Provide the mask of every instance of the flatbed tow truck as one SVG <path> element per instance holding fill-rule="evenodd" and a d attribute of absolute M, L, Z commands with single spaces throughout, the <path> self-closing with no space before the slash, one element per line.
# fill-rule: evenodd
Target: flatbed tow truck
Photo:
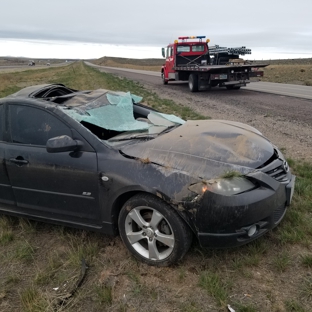
<path fill-rule="evenodd" d="M 162 48 L 162 56 L 166 58 L 165 64 L 162 66 L 161 73 L 163 84 L 167 85 L 169 81 L 188 81 L 189 88 L 192 93 L 201 90 L 206 90 L 217 86 L 229 89 L 236 90 L 250 82 L 250 78 L 255 77 L 259 78 L 263 76 L 263 71 L 258 69 L 270 65 L 245 61 L 238 56 L 242 55 L 251 54 L 251 50 L 243 46 L 235 48 L 220 47 L 219 45 L 209 47 L 208 44 L 211 41 L 208 39 L 204 41 L 205 36 L 191 36 L 189 37 L 180 37 L 171 44 L 169 44 L 166 48 Z"/>

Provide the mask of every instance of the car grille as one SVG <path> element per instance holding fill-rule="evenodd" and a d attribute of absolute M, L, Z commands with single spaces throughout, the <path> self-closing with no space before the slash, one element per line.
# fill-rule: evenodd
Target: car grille
<path fill-rule="evenodd" d="M 286 170 L 285 170 L 283 165 L 282 165 L 266 172 L 264 172 L 276 180 L 280 182 L 287 182 L 288 180 L 287 174 Z"/>
<path fill-rule="evenodd" d="M 289 169 L 288 165 L 286 161 L 280 158 L 277 150 L 276 149 L 274 155 L 261 167 L 257 169 L 259 169 L 263 172 L 269 175 L 269 176 L 282 183 L 286 183 L 289 182 Z"/>

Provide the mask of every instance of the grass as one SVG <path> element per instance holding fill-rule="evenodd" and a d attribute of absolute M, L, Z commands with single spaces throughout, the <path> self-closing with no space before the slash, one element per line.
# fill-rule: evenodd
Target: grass
<path fill-rule="evenodd" d="M 14 238 L 14 234 L 10 226 L 9 222 L 7 218 L 3 217 L 4 218 L 0 218 L 0 245 L 5 245 L 11 242 Z"/>
<path fill-rule="evenodd" d="M 18 226 L 22 232 L 27 233 L 34 233 L 36 231 L 36 227 L 37 223 L 24 218 L 21 218 L 20 217 Z"/>
<path fill-rule="evenodd" d="M 181 264 L 168 268 L 159 268 L 149 267 L 134 260 L 124 248 L 119 238 L 112 238 L 95 233 L 42 224 L 24 219 L 11 218 L 0 216 L 0 310 L 7 311 L 106 311 L 168 311 L 179 310 L 187 312 L 208 311 L 225 311 L 228 303 L 237 311 L 311 311 L 312 283 L 311 277 L 312 257 L 312 164 L 288 159 L 288 163 L 297 177 L 294 197 L 283 221 L 275 230 L 250 244 L 236 249 L 216 250 L 203 250 L 196 246 L 196 242 Z M 63 83 L 72 88 L 81 89 L 106 88 L 116 90 L 129 91 L 143 97 L 148 105 L 186 119 L 200 119 L 204 117 L 173 101 L 167 101 L 146 90 L 140 84 L 108 74 L 101 73 L 79 62 L 65 67 L 30 70 L 19 73 L 0 73 L 0 96 L 4 96 L 16 91 L 25 86 L 44 83 Z M 88 266 L 85 277 L 81 284 L 76 288 L 81 271 L 81 259 L 85 259 Z M 55 304 L 67 293 L 73 294 L 60 305 Z M 226 177 L 236 177 L 235 173 L 229 172 Z M 108 271 L 110 278 L 103 278 Z M 281 306 L 276 306 L 277 300 Z"/>
<path fill-rule="evenodd" d="M 219 306 L 225 306 L 228 296 L 228 290 L 227 292 L 228 285 L 226 281 L 222 278 L 221 279 L 220 274 L 213 272 L 207 271 L 205 271 L 201 273 L 199 280 L 199 285 L 207 291 L 209 295 L 210 295 L 215 298 Z"/>
<path fill-rule="evenodd" d="M 48 302 L 43 298 L 41 294 L 38 290 L 31 286 L 30 287 L 23 290 L 20 294 L 21 304 L 24 312 L 38 312 L 45 311 L 48 307 Z"/>
<path fill-rule="evenodd" d="M 58 271 L 62 269 L 64 263 L 61 259 L 60 255 L 56 254 L 53 254 L 48 257 L 48 264 L 42 269 L 37 269 L 36 276 L 35 274 L 34 281 L 35 285 L 37 285 L 41 286 L 46 285 L 57 275 Z"/>
<path fill-rule="evenodd" d="M 306 312 L 307 310 L 296 300 L 287 300 L 286 303 L 286 311 L 289 312 Z"/>
<path fill-rule="evenodd" d="M 305 266 L 309 268 L 312 268 L 312 254 L 308 254 L 306 255 L 301 255 L 301 263 Z"/>
<path fill-rule="evenodd" d="M 312 278 L 311 276 L 303 279 L 302 288 L 301 294 L 302 298 L 306 299 L 311 302 L 312 302 Z"/>
<path fill-rule="evenodd" d="M 248 304 L 247 305 L 241 304 L 237 304 L 236 307 L 236 311 L 239 312 L 258 312 L 258 310 L 254 305 Z"/>
<path fill-rule="evenodd" d="M 264 77 L 260 80 L 264 81 L 281 83 L 285 83 L 298 84 L 310 86 L 312 85 L 312 81 L 311 77 L 312 73 L 312 62 L 305 64 L 273 64 L 269 66 L 264 68 Z"/>
<path fill-rule="evenodd" d="M 0 236 L 0 243 L 1 245 L 5 245 L 9 243 L 14 239 L 14 235 L 12 231 L 13 230 L 8 230 L 6 231 L 1 231 Z"/>
<path fill-rule="evenodd" d="M 185 305 L 181 305 L 180 310 L 182 312 L 198 312 L 202 311 L 202 310 L 196 307 L 196 303 L 192 302 L 190 302 Z"/>
<path fill-rule="evenodd" d="M 91 241 L 88 239 L 84 239 L 81 237 L 85 236 L 84 232 L 81 232 L 84 234 L 80 235 L 67 235 L 66 238 L 65 238 L 69 247 L 67 251 L 67 257 L 69 262 L 74 265 L 80 265 L 82 259 L 85 259 L 87 262 L 91 262 L 92 258 L 99 252 L 99 245 L 97 241 Z"/>
<path fill-rule="evenodd" d="M 159 71 L 160 73 L 160 69 L 163 63 L 164 63 L 164 59 L 146 59 L 140 60 L 124 58 L 104 57 L 92 62 L 98 65 L 105 66 L 113 67 L 126 68 L 143 70 L 154 71 Z"/>
<path fill-rule="evenodd" d="M 291 207 L 287 213 L 284 222 L 284 226 L 279 228 L 277 232 L 279 241 L 283 244 L 292 243 L 310 244 L 312 233 L 312 221 L 311 217 L 312 207 L 312 164 L 301 162 L 295 162 L 292 160 L 288 160 L 292 167 L 294 173 L 297 175 L 295 189 L 295 195 Z"/>
<path fill-rule="evenodd" d="M 22 241 L 17 245 L 15 250 L 12 256 L 12 260 L 20 260 L 25 262 L 29 262 L 33 260 L 34 255 L 35 251 L 28 241 Z"/>
<path fill-rule="evenodd" d="M 97 293 L 98 300 L 100 304 L 100 305 L 109 306 L 111 305 L 113 301 L 112 292 L 112 288 L 108 286 L 106 286 L 100 285 L 102 286 L 97 286 L 95 289 L 96 295 Z"/>
<path fill-rule="evenodd" d="M 284 252 L 278 254 L 273 260 L 273 264 L 275 268 L 278 272 L 284 272 L 291 264 L 291 259 L 289 253 L 286 252 L 286 251 L 282 251 Z"/>

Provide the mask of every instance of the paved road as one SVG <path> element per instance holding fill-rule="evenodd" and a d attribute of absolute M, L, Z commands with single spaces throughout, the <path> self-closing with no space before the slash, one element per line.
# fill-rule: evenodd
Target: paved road
<path fill-rule="evenodd" d="M 4 66 L 0 66 L 0 72 L 11 72 L 20 71 L 31 70 L 47 68 L 52 67 L 57 67 L 62 66 L 69 65 L 69 63 L 55 63 L 57 64 L 52 64 L 49 66 L 48 66 L 45 64 L 32 66 L 26 65 L 14 65 Z"/>
<path fill-rule="evenodd" d="M 254 82 L 249 84 L 246 88 L 250 90 L 261 92 L 271 93 L 280 95 L 289 96 L 307 99 L 312 99 L 312 87 L 310 86 L 299 85 L 287 84 L 276 83 L 264 82 Z"/>
<path fill-rule="evenodd" d="M 252 82 L 245 87 L 245 89 L 260 92 L 270 93 L 275 94 L 300 98 L 308 99 L 312 99 L 312 87 L 308 86 L 288 84 L 275 83 L 265 82 Z M 87 63 L 88 65 L 109 70 L 107 71 L 122 72 L 126 72 L 149 76 L 160 77 L 160 73 L 159 72 L 139 70 L 129 69 L 124 69 L 113 67 L 107 67 L 94 65 L 90 63 Z"/>

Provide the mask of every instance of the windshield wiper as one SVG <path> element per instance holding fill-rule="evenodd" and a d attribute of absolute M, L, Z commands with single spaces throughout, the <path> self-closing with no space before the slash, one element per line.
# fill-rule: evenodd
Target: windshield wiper
<path fill-rule="evenodd" d="M 135 135 L 121 138 L 115 138 L 117 139 L 112 138 L 107 141 L 110 142 L 117 142 L 121 141 L 134 140 L 136 139 L 141 140 L 148 139 L 152 139 L 162 134 L 164 134 L 180 126 L 179 124 L 175 124 L 177 125 L 169 126 L 165 129 L 162 131 L 158 133 L 151 133 L 149 134 L 147 133 L 139 135 Z"/>
<path fill-rule="evenodd" d="M 174 124 L 176 125 L 168 126 L 169 127 L 165 129 L 159 133 L 158 132 L 158 136 L 159 134 L 163 134 L 168 132 L 178 127 L 179 126 L 181 125 L 179 124 Z"/>
<path fill-rule="evenodd" d="M 140 140 L 147 139 L 151 139 L 155 138 L 158 134 L 143 134 L 145 135 L 131 136 L 122 138 L 118 139 L 118 138 L 116 139 L 112 138 L 107 141 L 109 142 L 116 142 L 129 140 L 133 140 L 137 139 Z"/>

